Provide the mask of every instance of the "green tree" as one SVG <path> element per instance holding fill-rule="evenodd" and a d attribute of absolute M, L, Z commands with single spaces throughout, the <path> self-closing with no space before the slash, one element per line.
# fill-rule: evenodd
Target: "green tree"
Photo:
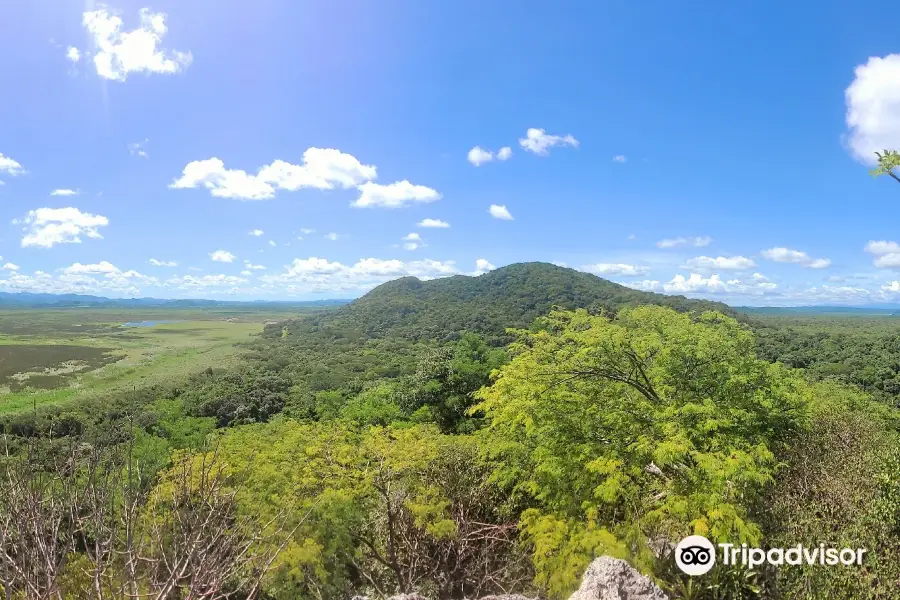
<path fill-rule="evenodd" d="M 477 393 L 482 402 L 473 408 L 484 412 L 490 424 L 482 433 L 491 457 L 498 461 L 495 480 L 532 507 L 523 513 L 521 524 L 526 539 L 533 545 L 538 581 L 559 597 L 569 592 L 587 563 L 599 553 L 628 554 L 647 568 L 653 563 L 647 540 L 676 540 L 689 533 L 732 542 L 759 542 L 761 528 L 748 518 L 748 508 L 763 486 L 771 481 L 777 464 L 775 456 L 801 424 L 810 393 L 805 383 L 791 371 L 755 358 L 753 335 L 735 320 L 713 311 L 695 317 L 662 307 L 647 306 L 622 310 L 614 320 L 583 311 L 550 313 L 535 331 L 519 331 L 511 350 L 515 358 L 501 369 L 495 384 Z"/>
<path fill-rule="evenodd" d="M 461 433 L 470 432 L 477 428 L 481 420 L 478 414 L 470 414 L 469 409 L 475 402 L 474 393 L 489 383 L 491 373 L 507 362 L 508 356 L 503 349 L 490 347 L 481 336 L 473 333 L 466 333 L 453 345 L 428 352 L 420 362 L 402 401 L 408 412 L 413 412 L 425 406 L 444 433 Z"/>
<path fill-rule="evenodd" d="M 900 166 L 900 151 L 884 149 L 882 153 L 875 152 L 877 159 L 877 167 L 869 172 L 876 177 L 883 175 L 888 175 L 900 184 L 900 178 L 894 173 L 894 169 Z"/>

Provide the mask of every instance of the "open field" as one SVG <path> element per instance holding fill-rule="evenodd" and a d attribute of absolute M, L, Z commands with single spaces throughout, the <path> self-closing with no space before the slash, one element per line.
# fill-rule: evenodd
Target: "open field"
<path fill-rule="evenodd" d="M 107 393 L 136 386 L 174 381 L 207 368 L 226 368 L 234 364 L 244 350 L 243 346 L 262 330 L 266 322 L 293 316 L 313 308 L 207 309 L 122 309 L 88 308 L 8 309 L 0 310 L 0 413 L 11 413 L 50 403 L 56 404 L 98 393 Z"/>

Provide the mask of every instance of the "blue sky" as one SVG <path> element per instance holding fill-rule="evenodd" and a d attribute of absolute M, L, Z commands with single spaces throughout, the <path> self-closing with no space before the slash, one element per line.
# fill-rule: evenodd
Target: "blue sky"
<path fill-rule="evenodd" d="M 653 2 L 568 2 L 565 9 L 543 2 L 384 2 L 272 0 L 254 5 L 236 1 L 80 3 L 36 0 L 0 5 L 0 75 L 5 93 L 0 96 L 0 291 L 48 291 L 130 296 L 272 299 L 353 297 L 392 277 L 474 274 L 519 261 L 550 261 L 593 272 L 632 287 L 759 305 L 900 302 L 900 187 L 890 179 L 867 176 L 872 149 L 900 146 L 900 54 L 900 40 L 874 4 L 747 2 L 721 7 Z M 424 227 L 426 218 L 450 227 Z"/>

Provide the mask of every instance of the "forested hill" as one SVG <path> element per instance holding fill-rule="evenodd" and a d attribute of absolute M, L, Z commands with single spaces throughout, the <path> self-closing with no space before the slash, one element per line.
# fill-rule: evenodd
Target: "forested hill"
<path fill-rule="evenodd" d="M 507 327 L 527 327 L 536 317 L 546 314 L 554 305 L 566 308 L 602 308 L 616 310 L 628 305 L 653 304 L 669 306 L 679 311 L 716 310 L 735 315 L 734 311 L 725 304 L 634 290 L 590 274 L 546 263 L 514 263 L 476 277 L 460 275 L 427 281 L 406 277 L 383 284 L 362 297 L 334 312 L 315 317 L 289 321 L 269 330 L 269 336 L 281 335 L 282 326 L 299 334 L 311 327 L 330 329 L 342 336 L 352 335 L 379 338 L 388 336 L 419 340 L 443 341 L 455 338 L 463 329 L 493 336 L 502 335 Z"/>

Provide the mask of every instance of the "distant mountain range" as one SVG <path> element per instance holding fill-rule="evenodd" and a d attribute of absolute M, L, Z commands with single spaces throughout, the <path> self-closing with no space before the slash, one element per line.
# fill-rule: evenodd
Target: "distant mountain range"
<path fill-rule="evenodd" d="M 15 293 L 0 292 L 0 307 L 102 307 L 119 308 L 136 307 L 207 308 L 217 307 L 258 306 L 338 306 L 350 302 L 350 300 L 334 299 L 307 301 L 226 301 L 199 299 L 169 299 L 141 298 L 119 299 L 88 295 L 68 294 L 30 293 L 25 292 Z"/>
<path fill-rule="evenodd" d="M 825 315 L 830 314 L 834 315 L 883 316 L 900 315 L 900 306 L 894 305 L 874 305 L 858 307 L 850 306 L 824 306 L 773 307 L 735 307 L 735 310 L 749 314 L 783 315 L 794 314 Z"/>

